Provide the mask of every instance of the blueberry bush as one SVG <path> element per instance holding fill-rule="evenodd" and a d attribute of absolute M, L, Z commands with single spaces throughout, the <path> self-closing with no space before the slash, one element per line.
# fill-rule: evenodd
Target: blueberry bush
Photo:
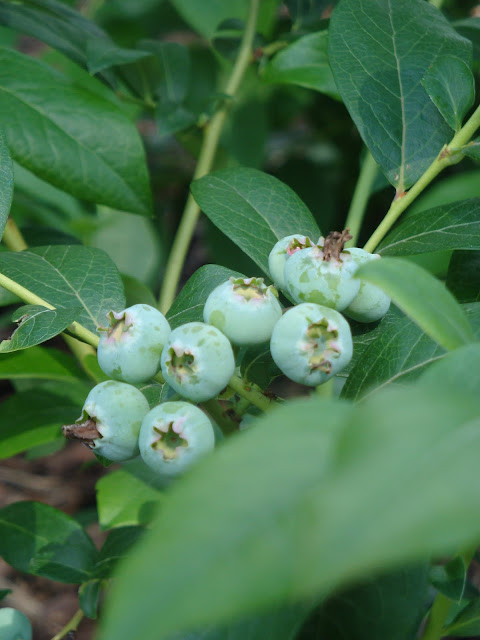
<path fill-rule="evenodd" d="M 173 0 L 0 0 L 0 331 L 0 377 L 6 390 L 0 408 L 0 458 L 48 456 L 67 447 L 88 446 L 92 467 L 103 471 L 96 485 L 95 517 L 104 535 L 101 548 L 94 544 L 81 517 L 36 500 L 13 501 L 0 509 L 0 556 L 18 572 L 78 586 L 78 611 L 54 637 L 73 638 L 87 617 L 94 620 L 97 640 L 401 640 L 480 637 L 480 596 L 476 553 L 480 540 L 480 143 L 480 107 L 474 95 L 480 72 L 480 5 L 471 0 Z M 6 600 L 0 612 L 0 638 L 31 638 L 30 622 Z"/>

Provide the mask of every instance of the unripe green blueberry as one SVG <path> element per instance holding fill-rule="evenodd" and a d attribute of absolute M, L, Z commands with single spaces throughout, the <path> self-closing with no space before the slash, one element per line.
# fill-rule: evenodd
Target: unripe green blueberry
<path fill-rule="evenodd" d="M 139 439 L 140 453 L 145 463 L 156 472 L 162 475 L 172 476 L 181 473 L 199 458 L 213 450 L 215 442 L 214 429 L 208 417 L 197 407 L 187 402 L 177 401 L 163 403 L 152 409 L 143 419 Z"/>
<path fill-rule="evenodd" d="M 284 274 L 286 285 L 286 289 L 296 303 L 312 302 L 341 311 L 349 305 L 358 293 L 360 288 L 360 282 L 352 277 L 359 266 L 348 253 L 342 251 L 345 238 L 351 237 L 345 232 L 341 233 L 334 232 L 327 237 L 324 243 L 295 253 L 286 261 Z"/>
<path fill-rule="evenodd" d="M 263 343 L 269 340 L 275 324 L 282 315 L 282 310 L 276 289 L 272 286 L 265 286 L 263 278 L 231 278 L 211 291 L 204 306 L 204 321 L 221 330 L 234 345 L 251 345 Z"/>
<path fill-rule="evenodd" d="M 284 275 L 285 263 L 293 253 L 305 248 L 314 246 L 314 242 L 307 236 L 295 234 L 280 239 L 274 246 L 269 255 L 268 261 L 270 274 L 273 281 L 278 289 L 285 290 L 285 280 Z"/>
<path fill-rule="evenodd" d="M 172 388 L 184 397 L 197 402 L 202 402 L 217 396 L 228 383 L 234 372 L 235 362 L 233 351 L 230 343 L 226 336 L 215 327 L 201 322 L 191 322 L 174 329 L 168 339 L 163 352 L 161 361 L 162 371 L 166 381 Z"/>
<path fill-rule="evenodd" d="M 169 324 L 161 312 L 151 306 L 144 304 L 137 304 L 117 313 L 112 311 L 108 315 L 111 326 L 107 329 L 100 329 L 102 333 L 98 347 L 97 356 L 100 368 L 111 378 L 134 384 L 148 380 L 156 374 L 160 367 L 160 360 L 164 345 L 171 331 Z"/>
<path fill-rule="evenodd" d="M 323 383 L 344 368 L 350 361 L 353 349 L 351 331 L 347 321 L 335 310 L 312 303 L 303 303 L 288 310 L 276 324 L 271 339 L 270 348 L 273 359 L 282 372 L 293 381 L 310 386 L 316 386 Z"/>
<path fill-rule="evenodd" d="M 138 437 L 142 420 L 149 410 L 149 405 L 144 395 L 136 388 L 131 385 L 121 382 L 110 380 L 96 385 L 89 393 L 84 404 L 81 417 L 72 425 L 63 426 L 63 433 L 68 438 L 80 440 L 96 453 L 109 460 L 116 461 L 122 461 L 135 457 L 139 454 L 138 443 Z"/>
<path fill-rule="evenodd" d="M 361 281 L 359 292 L 352 302 L 344 310 L 344 314 L 350 318 L 359 322 L 367 323 L 377 321 L 384 317 L 390 307 L 391 299 L 382 289 L 372 284 Z M 372 254 L 360 248 L 351 248 L 346 250 L 351 255 L 358 266 L 380 258 L 380 254 Z"/>
<path fill-rule="evenodd" d="M 32 640 L 32 627 L 28 618 L 21 612 L 13 608 L 8 607 L 0 609 L 0 636 L 1 640 Z"/>

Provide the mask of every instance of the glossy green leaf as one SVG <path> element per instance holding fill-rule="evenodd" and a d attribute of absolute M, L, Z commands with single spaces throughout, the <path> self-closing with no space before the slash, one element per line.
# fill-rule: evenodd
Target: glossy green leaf
<path fill-rule="evenodd" d="M 89 385 L 83 384 L 72 387 L 71 381 L 67 388 L 36 388 L 28 391 L 18 392 L 3 401 L 0 406 L 0 459 L 8 458 L 30 449 L 56 440 L 61 434 L 61 425 L 66 424 L 72 424 L 80 415 L 82 406 L 89 389 Z"/>
<path fill-rule="evenodd" d="M 241 360 L 240 368 L 242 375 L 250 382 L 257 384 L 263 389 L 267 388 L 274 379 L 282 375 L 282 373 L 273 360 L 270 352 L 269 343 L 261 345 L 249 347 L 245 351 Z"/>
<path fill-rule="evenodd" d="M 104 326 L 106 322 L 106 314 L 111 310 L 119 310 L 125 307 L 123 287 L 119 273 L 113 262 L 102 250 L 81 246 L 61 245 L 34 248 L 21 252 L 12 253 L 0 252 L 0 272 L 20 284 L 59 309 L 68 309 L 80 305 L 84 308 L 76 320 L 94 332 L 98 326 Z"/>
<path fill-rule="evenodd" d="M 433 389 L 445 385 L 452 389 L 470 394 L 480 400 L 480 369 L 478 365 L 480 362 L 480 343 L 474 344 L 462 347 L 448 354 L 423 374 L 422 379 L 422 385 L 429 386 Z M 476 333 L 477 337 L 480 338 L 480 304 L 467 305 L 475 312 L 477 322 Z"/>
<path fill-rule="evenodd" d="M 330 67 L 328 59 L 327 43 L 328 31 L 320 31 L 302 37 L 277 53 L 265 68 L 262 78 L 268 83 L 290 84 L 302 86 L 331 96 L 338 99 L 339 95 Z"/>
<path fill-rule="evenodd" d="M 0 379 L 15 379 L 36 378 L 50 380 L 68 381 L 80 377 L 82 374 L 75 359 L 68 354 L 53 348 L 37 347 L 32 347 L 25 351 L 19 351 L 0 355 Z"/>
<path fill-rule="evenodd" d="M 423 86 L 442 115 L 451 128 L 457 131 L 461 128 L 464 117 L 473 104 L 475 96 L 475 80 L 469 65 L 461 59 L 451 56 L 443 56 L 436 59 L 432 65 L 428 68 L 422 81 Z"/>
<path fill-rule="evenodd" d="M 480 249 L 480 198 L 472 198 L 421 211 L 407 216 L 387 235 L 376 251 L 382 255 L 409 255 L 455 249 Z"/>
<path fill-rule="evenodd" d="M 87 69 L 92 74 L 96 74 L 113 66 L 132 63 L 147 57 L 151 54 L 147 52 L 133 49 L 127 49 L 119 47 L 109 40 L 101 38 L 92 38 L 87 41 L 86 45 Z"/>
<path fill-rule="evenodd" d="M 357 272 L 356 276 L 381 288 L 391 297 L 393 302 L 406 314 L 431 338 L 447 349 L 454 349 L 473 340 L 473 334 L 472 329 L 463 311 L 452 295 L 441 282 L 420 267 L 404 259 L 398 258 L 384 258 L 362 266 Z"/>
<path fill-rule="evenodd" d="M 1 240 L 9 214 L 13 195 L 13 165 L 9 150 L 6 143 L 4 136 L 0 134 L 0 240 Z"/>
<path fill-rule="evenodd" d="M 413 184 L 423 173 L 454 134 L 422 86 L 422 79 L 428 69 L 440 55 L 453 57 L 470 66 L 471 61 L 471 43 L 458 35 L 439 10 L 421 0 L 342 0 L 333 12 L 329 30 L 329 59 L 338 89 L 365 143 L 391 183 L 401 192 Z"/>
<path fill-rule="evenodd" d="M 306 627 L 312 631 L 310 637 L 332 640 L 392 640 L 405 640 L 414 638 L 420 621 L 425 613 L 425 606 L 428 584 L 428 574 L 427 565 L 402 569 L 367 581 L 346 591 L 341 592 L 326 602 Z"/>
<path fill-rule="evenodd" d="M 39 61 L 12 50 L 0 49 L 0 125 L 4 128 L 6 140 L 13 158 L 48 182 L 78 197 L 134 213 L 149 214 L 151 206 L 151 198 L 144 151 L 137 129 L 124 113 L 112 103 L 76 85 L 66 77 Z M 10 118 L 13 112 L 17 118 Z"/>
<path fill-rule="evenodd" d="M 142 40 L 139 45 L 144 50 L 155 56 L 158 63 L 158 80 L 154 91 L 162 103 L 168 103 L 173 106 L 182 103 L 186 96 L 188 91 L 190 75 L 190 55 L 187 47 L 175 42 L 160 42 L 152 40 Z"/>
<path fill-rule="evenodd" d="M 255 428 L 227 441 L 215 454 L 197 466 L 168 492 L 155 526 L 120 569 L 105 610 L 103 640 L 125 640 L 136 634 L 147 640 L 161 640 L 170 634 L 213 623 L 219 624 L 293 600 L 328 594 L 370 575 L 381 566 L 385 570 L 444 554 L 477 541 L 480 535 L 480 513 L 470 507 L 480 498 L 480 480 L 474 472 L 480 444 L 479 402 L 441 386 L 434 394 L 417 387 L 379 394 L 360 406 L 350 407 L 333 400 L 310 399 L 285 405 L 257 420 Z M 134 607 L 135 619 L 121 614 Z"/>
<path fill-rule="evenodd" d="M 425 192 L 416 199 L 408 209 L 405 215 L 408 217 L 419 211 L 425 211 L 432 208 L 437 207 L 467 199 L 480 197 L 480 170 L 475 170 L 450 175 L 435 183 Z"/>
<path fill-rule="evenodd" d="M 0 344 L 0 353 L 4 353 L 28 348 L 37 345 L 50 339 L 62 332 L 77 319 L 83 309 L 78 305 L 65 309 L 51 310 L 39 305 L 29 305 L 23 306 L 16 310 L 12 317 L 12 321 L 19 323 L 11 337 L 7 340 L 3 340 Z"/>
<path fill-rule="evenodd" d="M 119 527 L 150 524 L 153 514 L 162 496 L 159 491 L 132 474 L 123 470 L 114 471 L 104 476 L 96 484 L 97 498 L 97 504 L 100 525 L 104 530 Z"/>
<path fill-rule="evenodd" d="M 97 561 L 94 569 L 94 573 L 97 578 L 103 579 L 112 577 L 113 571 L 117 563 L 128 555 L 131 549 L 144 533 L 144 529 L 139 526 L 127 526 L 114 529 L 108 535 L 99 552 Z"/>
<path fill-rule="evenodd" d="M 91 539 L 77 522 L 62 512 L 48 505 L 39 502 L 21 501 L 7 506 L 0 510 L 0 554 L 5 561 L 20 571 L 67 583 L 80 583 L 88 580 L 97 558 L 97 552 Z"/>
<path fill-rule="evenodd" d="M 445 629 L 445 633 L 449 636 L 470 638 L 479 634 L 480 634 L 480 597 L 467 605 L 449 626 Z"/>
<path fill-rule="evenodd" d="M 214 224 L 243 250 L 264 272 L 268 274 L 268 256 L 275 243 L 285 236 L 297 233 L 311 236 L 316 241 L 320 234 L 317 224 L 307 207 L 289 187 L 275 178 L 258 170 L 246 168 L 237 168 L 218 171 L 197 180 L 191 185 L 192 194 L 201 208 Z"/>
<path fill-rule="evenodd" d="M 480 251 L 455 251 L 452 256 L 449 266 L 446 283 L 448 288 L 459 301 L 464 302 L 471 302 L 480 301 Z"/>
<path fill-rule="evenodd" d="M 166 316 L 172 328 L 172 329 L 188 322 L 198 321 L 203 322 L 203 308 L 207 298 L 211 291 L 219 285 L 227 280 L 231 277 L 242 277 L 244 274 L 216 265 L 205 265 L 196 271 L 186 283 L 174 301 Z"/>

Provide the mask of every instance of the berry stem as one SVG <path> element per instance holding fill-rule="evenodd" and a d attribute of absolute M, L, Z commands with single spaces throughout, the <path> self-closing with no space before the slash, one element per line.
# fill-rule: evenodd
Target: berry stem
<path fill-rule="evenodd" d="M 240 396 L 246 399 L 251 403 L 263 411 L 268 411 L 275 403 L 275 401 L 268 398 L 260 391 L 255 388 L 255 386 L 250 383 L 246 382 L 239 377 L 235 375 L 230 379 L 228 386 Z"/>
<path fill-rule="evenodd" d="M 372 187 L 378 172 L 378 165 L 368 150 L 362 164 L 359 175 L 352 198 L 350 207 L 345 224 L 345 228 L 349 228 L 352 239 L 347 242 L 345 246 L 350 247 L 356 246 L 368 201 L 371 194 Z"/>
<path fill-rule="evenodd" d="M 216 399 L 212 399 L 201 403 L 201 405 L 220 428 L 225 436 L 238 431 L 238 424 L 231 419 Z"/>
<path fill-rule="evenodd" d="M 80 608 L 65 626 L 61 630 L 61 631 L 54 636 L 51 640 L 61 640 L 71 631 L 76 631 L 84 615 L 82 610 Z"/>
<path fill-rule="evenodd" d="M 13 219 L 9 217 L 6 224 L 3 235 L 2 240 L 4 244 L 9 250 L 17 252 L 22 251 L 28 248 L 26 243 L 20 230 Z"/>
<path fill-rule="evenodd" d="M 239 88 L 244 75 L 251 61 L 253 41 L 255 34 L 260 0 L 251 0 L 249 13 L 239 52 L 226 86 L 222 93 L 228 96 L 206 126 L 203 142 L 195 171 L 193 177 L 193 181 L 209 173 L 213 165 L 221 133 L 231 105 Z M 159 308 L 162 313 L 166 313 L 174 300 L 187 252 L 193 235 L 200 211 L 199 207 L 191 195 L 189 194 L 182 217 L 173 242 L 167 264 L 159 301 Z"/>
<path fill-rule="evenodd" d="M 458 162 L 463 159 L 464 154 L 456 149 L 462 147 L 469 142 L 477 130 L 480 126 L 480 107 L 479 105 L 472 115 L 465 124 L 452 139 L 449 144 L 445 146 L 429 167 L 419 179 L 405 194 L 395 198 L 384 218 L 363 248 L 369 252 L 373 252 L 390 229 L 403 212 L 433 180 L 437 175 L 447 167 Z"/>

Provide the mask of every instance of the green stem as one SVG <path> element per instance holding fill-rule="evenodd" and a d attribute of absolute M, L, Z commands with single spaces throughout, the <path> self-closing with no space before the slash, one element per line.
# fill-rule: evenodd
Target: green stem
<path fill-rule="evenodd" d="M 315 390 L 316 395 L 322 397 L 334 397 L 334 378 L 331 378 L 322 384 L 317 386 Z"/>
<path fill-rule="evenodd" d="M 8 249 L 15 252 L 22 251 L 28 248 L 28 247 L 21 233 L 14 220 L 10 217 L 7 221 L 2 239 L 3 242 Z"/>
<path fill-rule="evenodd" d="M 448 631 L 445 627 L 445 622 L 452 604 L 452 600 L 438 591 L 430 611 L 425 629 L 420 640 L 439 640 L 446 635 L 448 635 Z M 459 554 L 462 559 L 467 570 L 473 558 L 476 551 L 476 546 Z"/>
<path fill-rule="evenodd" d="M 4 275 L 0 273 L 0 285 L 17 296 L 28 304 L 40 305 L 50 309 L 55 309 L 55 307 L 29 290 Z M 79 323 L 75 322 L 68 327 L 68 332 L 72 334 L 78 339 L 91 345 L 96 348 L 99 342 L 99 337 Z"/>
<path fill-rule="evenodd" d="M 62 630 L 53 637 L 52 640 L 61 640 L 71 631 L 76 631 L 84 615 L 80 608 L 74 615 L 71 619 L 62 629 Z"/>
<path fill-rule="evenodd" d="M 452 159 L 452 149 L 460 148 L 467 144 L 480 126 L 480 105 L 466 123 L 453 138 L 450 143 L 446 146 L 416 183 L 411 187 L 409 191 L 395 198 L 385 217 L 367 242 L 364 249 L 372 253 L 402 213 L 432 181 L 437 175 L 447 167 L 461 160 L 464 156 L 460 153 L 455 153 Z"/>
<path fill-rule="evenodd" d="M 354 247 L 357 243 L 366 208 L 378 170 L 378 165 L 368 150 L 361 168 L 345 224 L 345 228 L 349 228 L 350 234 L 354 237 L 345 245 Z"/>
<path fill-rule="evenodd" d="M 216 399 L 212 399 L 205 402 L 201 403 L 203 407 L 220 428 L 224 435 L 228 435 L 239 430 L 238 425 L 225 412 Z"/>
<path fill-rule="evenodd" d="M 206 127 L 202 146 L 193 179 L 197 179 L 209 173 L 212 168 L 221 133 L 232 101 L 240 86 L 241 82 L 251 60 L 252 47 L 255 34 L 259 4 L 260 0 L 251 0 L 249 14 L 238 55 L 227 84 L 223 92 L 230 98 L 224 101 L 222 106 L 214 115 Z M 166 314 L 174 299 L 186 256 L 199 215 L 200 209 L 191 195 L 189 195 L 186 204 L 168 259 L 159 302 L 159 309 Z"/>
<path fill-rule="evenodd" d="M 260 391 L 255 388 L 251 383 L 245 382 L 238 376 L 234 375 L 229 381 L 228 386 L 239 395 L 263 411 L 267 411 L 274 406 L 275 402 L 267 397 Z"/>

